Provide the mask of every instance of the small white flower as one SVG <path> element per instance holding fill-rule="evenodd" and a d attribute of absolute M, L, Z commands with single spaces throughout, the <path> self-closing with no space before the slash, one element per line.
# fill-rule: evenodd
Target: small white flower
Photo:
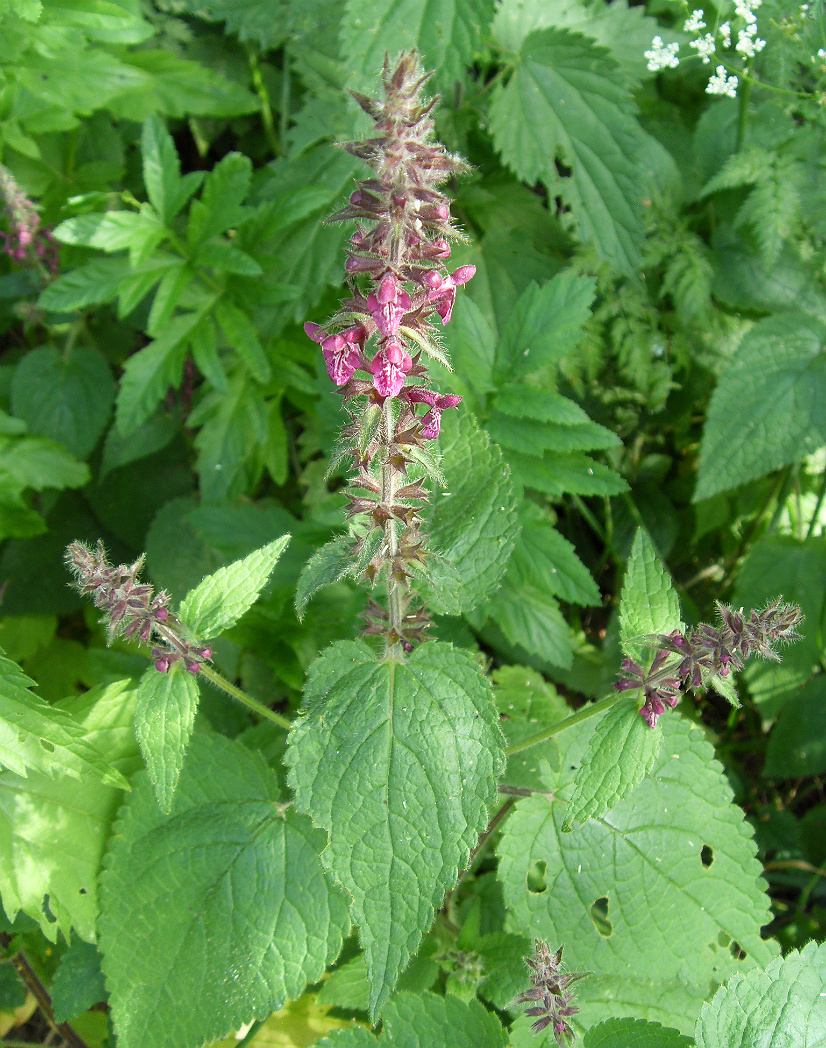
<path fill-rule="evenodd" d="M 702 29 L 706 28 L 706 24 L 703 20 L 703 16 L 704 12 L 700 9 L 696 9 L 692 13 L 691 17 L 684 23 L 684 31 L 687 33 L 699 33 Z"/>
<path fill-rule="evenodd" d="M 731 27 L 729 22 L 724 22 L 719 28 L 719 32 L 722 38 L 724 48 L 729 48 L 731 45 Z"/>
<path fill-rule="evenodd" d="M 736 47 L 736 51 L 748 58 L 752 57 L 759 52 L 765 47 L 766 41 L 761 39 L 756 38 L 757 25 L 753 23 L 746 28 L 739 31 Z"/>
<path fill-rule="evenodd" d="M 739 81 L 737 76 L 728 76 L 724 66 L 718 65 L 716 69 L 716 73 L 709 80 L 706 90 L 707 94 L 735 97 Z"/>
<path fill-rule="evenodd" d="M 822 48 L 817 51 L 817 57 L 821 58 L 822 59 L 826 59 L 826 49 Z"/>
<path fill-rule="evenodd" d="M 697 51 L 704 64 L 709 64 L 711 55 L 715 54 L 715 41 L 714 36 L 708 32 L 705 36 L 690 42 L 689 46 Z"/>
<path fill-rule="evenodd" d="M 680 45 L 676 42 L 666 45 L 660 36 L 654 36 L 651 49 L 645 52 L 644 56 L 647 60 L 647 67 L 649 71 L 655 72 L 665 68 L 675 68 L 680 64 L 677 55 Z"/>

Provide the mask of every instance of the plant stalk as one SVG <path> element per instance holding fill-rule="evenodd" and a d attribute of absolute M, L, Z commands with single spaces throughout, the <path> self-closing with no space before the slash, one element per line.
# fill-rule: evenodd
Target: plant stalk
<path fill-rule="evenodd" d="M 240 702 L 256 714 L 289 731 L 292 725 L 291 721 L 260 703 L 235 686 L 206 663 L 200 663 L 199 673 L 217 687 Z"/>
<path fill-rule="evenodd" d="M 573 714 L 553 724 L 549 727 L 507 748 L 505 752 L 508 757 L 554 737 L 561 732 L 596 715 L 609 709 L 625 696 L 618 691 L 616 695 L 610 695 L 603 699 L 582 708 Z"/>

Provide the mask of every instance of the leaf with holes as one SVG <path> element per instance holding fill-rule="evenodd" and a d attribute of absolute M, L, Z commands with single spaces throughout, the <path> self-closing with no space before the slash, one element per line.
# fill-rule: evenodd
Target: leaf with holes
<path fill-rule="evenodd" d="M 297 806 L 328 832 L 330 840 L 322 858 L 335 879 L 350 893 L 352 918 L 359 927 L 371 984 L 370 1011 L 375 1018 L 430 925 L 436 911 L 484 829 L 503 767 L 502 739 L 491 687 L 471 655 L 435 641 L 417 649 L 403 662 L 379 661 L 362 641 L 333 644 L 311 667 L 305 691 L 305 713 L 292 729 L 287 757 Z"/>

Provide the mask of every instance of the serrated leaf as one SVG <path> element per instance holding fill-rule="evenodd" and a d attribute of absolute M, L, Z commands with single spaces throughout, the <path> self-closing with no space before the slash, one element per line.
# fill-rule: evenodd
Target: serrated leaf
<path fill-rule="evenodd" d="M 826 1042 L 826 997 L 823 992 L 826 981 L 826 946 L 811 941 L 800 951 L 793 951 L 785 957 L 772 960 L 764 970 L 735 975 L 703 1008 L 695 1028 L 696 1048 L 783 1048 L 818 1048 Z"/>
<path fill-rule="evenodd" d="M 621 272 L 632 272 L 639 263 L 642 232 L 641 167 L 638 155 L 641 145 L 641 130 L 634 117 L 634 105 L 623 78 L 609 52 L 579 34 L 551 27 L 530 33 L 521 44 L 519 59 L 509 83 L 497 91 L 491 107 L 490 122 L 495 144 L 507 164 L 529 185 L 541 179 L 552 196 L 560 196 L 571 209 L 580 237 L 590 243 Z M 571 169 L 571 175 L 563 178 L 557 173 L 557 160 Z"/>
<path fill-rule="evenodd" d="M 345 577 L 352 565 L 352 538 L 346 534 L 332 540 L 317 550 L 304 567 L 298 580 L 295 597 L 296 614 L 301 622 L 308 602 L 320 588 L 334 583 Z"/>
<path fill-rule="evenodd" d="M 252 162 L 243 154 L 235 152 L 226 155 L 217 163 L 207 177 L 200 199 L 191 205 L 187 230 L 187 240 L 191 247 L 224 233 L 241 222 L 247 214 L 242 204 L 249 190 L 252 172 Z"/>
<path fill-rule="evenodd" d="M 522 583 L 535 585 L 542 590 L 570 603 L 585 605 L 598 605 L 601 601 L 599 589 L 585 566 L 578 557 L 572 544 L 555 529 L 546 516 L 535 504 L 525 501 L 519 508 L 520 530 L 508 570 L 517 586 Z"/>
<path fill-rule="evenodd" d="M 67 356 L 50 347 L 43 347 L 27 353 L 16 367 L 12 380 L 12 411 L 27 423 L 29 431 L 55 440 L 81 459 L 86 458 L 94 448 L 108 420 L 114 395 L 114 382 L 107 362 L 97 350 L 76 345 Z"/>
<path fill-rule="evenodd" d="M 556 498 L 568 493 L 583 495 L 616 495 L 628 490 L 627 482 L 612 469 L 582 453 L 561 454 L 546 452 L 541 458 L 515 451 L 508 450 L 507 459 L 517 483 Z"/>
<path fill-rule="evenodd" d="M 230 346 L 235 349 L 254 377 L 261 383 L 268 381 L 271 375 L 271 368 L 255 328 L 247 314 L 237 306 L 225 299 L 220 299 L 215 306 L 215 317 Z"/>
<path fill-rule="evenodd" d="M 135 729 L 147 770 L 155 791 L 158 805 L 163 812 L 169 813 L 193 727 L 200 696 L 198 684 L 193 676 L 184 671 L 176 672 L 177 667 L 162 674 L 152 667 L 141 677 L 135 708 Z"/>
<path fill-rule="evenodd" d="M 573 791 L 562 828 L 564 832 L 569 832 L 575 822 L 584 824 L 590 819 L 602 816 L 638 786 L 654 765 L 660 751 L 662 732 L 650 729 L 639 713 L 639 699 L 627 697 L 611 708 L 599 721 L 592 735 L 588 750 L 573 782 Z"/>
<path fill-rule="evenodd" d="M 483 602 L 498 586 L 513 548 L 518 528 L 515 497 L 501 453 L 468 415 L 464 414 L 457 419 L 445 419 L 440 444 L 443 453 L 440 465 L 445 477 L 446 490 L 435 494 L 428 528 L 431 548 L 440 552 L 462 577 L 462 584 L 450 592 L 451 606 L 467 611 Z M 438 564 L 433 570 L 432 604 L 438 610 L 443 607 L 438 590 Z"/>
<path fill-rule="evenodd" d="M 100 966 L 101 956 L 94 944 L 85 942 L 76 937 L 71 945 L 62 956 L 54 976 L 50 992 L 55 1019 L 58 1023 L 69 1021 L 79 1016 L 95 1004 L 106 1000 L 106 991 Z"/>
<path fill-rule="evenodd" d="M 498 386 L 537 371 L 557 361 L 574 348 L 582 336 L 582 329 L 590 314 L 590 308 L 595 292 L 594 278 L 584 277 L 569 269 L 558 274 L 541 287 L 532 282 L 520 297 L 503 330 L 497 347 L 494 365 L 494 380 Z"/>
<path fill-rule="evenodd" d="M 638 529 L 634 541 L 623 582 L 620 607 L 620 626 L 623 652 L 631 658 L 644 660 L 651 650 L 639 640 L 651 634 L 667 633 L 682 628 L 678 596 L 649 536 L 643 529 Z"/>
<path fill-rule="evenodd" d="M 44 935 L 54 943 L 60 931 L 67 938 L 73 928 L 81 938 L 94 942 L 98 910 L 98 875 L 111 824 L 124 796 L 121 786 L 104 786 L 98 778 L 85 775 L 77 781 L 59 772 L 54 776 L 32 771 L 23 779 L 9 771 L 0 775 L 0 893 L 5 911 L 11 920 L 20 910 L 38 922 Z M 130 681 L 120 681 L 105 687 L 98 687 L 64 704 L 64 712 L 75 716 L 88 745 L 104 753 L 114 776 L 130 776 L 140 763 L 131 714 L 135 695 Z M 48 902 L 48 913 L 44 908 L 44 896 Z"/>
<path fill-rule="evenodd" d="M 196 190 L 203 177 L 203 172 L 190 172 L 183 180 L 180 175 L 180 163 L 175 145 L 170 134 L 157 116 L 151 116 L 143 123 L 141 143 L 143 178 L 150 202 L 165 224 L 169 224 Z"/>
<path fill-rule="evenodd" d="M 761 937 L 760 928 L 771 918 L 751 829 L 733 800 L 726 776 L 700 731 L 673 714 L 662 721 L 663 749 L 652 770 L 635 791 L 604 816 L 563 835 L 564 807 L 539 796 L 520 801 L 505 824 L 500 845 L 500 878 L 515 927 L 531 928 L 532 935 L 565 944 L 566 961 L 571 970 L 594 971 L 600 978 L 583 981 L 577 995 L 606 1017 L 603 978 L 613 978 L 616 989 L 609 997 L 609 1015 L 654 1018 L 631 988 L 638 980 L 654 982 L 663 997 L 686 986 L 705 987 L 673 1024 L 681 1028 L 696 1015 L 710 980 L 722 981 L 732 972 L 769 961 L 778 945 Z M 565 746 L 559 775 L 549 779 L 548 786 L 564 799 L 589 738 L 589 726 L 567 730 L 558 740 Z M 624 981 L 628 983 L 633 1005 L 625 1003 Z"/>
<path fill-rule="evenodd" d="M 193 260 L 194 264 L 199 267 L 210 267 L 222 272 L 250 276 L 260 276 L 263 272 L 261 267 L 252 256 L 224 240 L 216 239 L 201 244 L 197 251 Z"/>
<path fill-rule="evenodd" d="M 49 488 L 61 489 L 82 487 L 89 482 L 89 469 L 87 465 L 79 461 L 61 445 L 47 438 L 37 437 L 25 437 L 18 439 L 0 437 L 0 474 L 4 473 L 11 477 L 21 488 L 29 487 L 39 491 Z"/>
<path fill-rule="evenodd" d="M 290 539 L 290 535 L 284 535 L 245 557 L 225 566 L 206 578 L 185 597 L 180 607 L 179 616 L 183 624 L 201 641 L 209 640 L 230 627 L 255 603 Z"/>
<path fill-rule="evenodd" d="M 113 258 L 100 257 L 60 275 L 43 290 L 38 299 L 38 304 L 41 308 L 58 312 L 67 312 L 105 303 L 110 301 L 116 297 L 121 281 L 131 272 L 127 258 L 118 256 Z"/>
<path fill-rule="evenodd" d="M 192 739 L 170 816 L 159 811 L 149 779 L 140 773 L 112 839 L 101 881 L 100 945 L 114 1024 L 121 1048 L 175 1048 L 212 1041 L 253 1018 L 265 1018 L 319 977 L 337 955 L 349 927 L 344 898 L 327 884 L 317 857 L 325 839 L 305 818 L 279 806 L 277 781 L 262 759 L 239 743 L 219 736 L 197 735 Z"/>
<path fill-rule="evenodd" d="M 763 774 L 767 778 L 780 779 L 820 775 L 826 768 L 826 681 L 822 675 L 818 675 L 808 682 L 783 708 L 772 730 L 767 750 Z"/>
<path fill-rule="evenodd" d="M 586 1032 L 583 1042 L 583 1048 L 693 1048 L 694 1041 L 673 1028 L 667 1028 L 658 1023 L 628 1018 L 622 1019 L 610 1019 L 591 1028 Z"/>
<path fill-rule="evenodd" d="M 112 211 L 101 214 L 88 214 L 69 219 L 59 224 L 53 231 L 55 238 L 65 243 L 97 248 L 109 252 L 129 250 L 131 264 L 136 265 L 145 260 L 168 234 L 155 214 L 147 210 L 138 212 L 122 211 Z"/>
<path fill-rule="evenodd" d="M 527 386 L 523 383 L 517 384 L 506 384 L 497 390 L 494 400 L 495 407 L 502 413 L 518 419 L 529 419 L 541 422 L 552 422 L 562 425 L 580 426 L 591 421 L 586 412 L 578 404 L 556 392 L 535 386 Z"/>
<path fill-rule="evenodd" d="M 803 458 L 826 443 L 826 323 L 812 315 L 791 311 L 761 320 L 746 334 L 713 392 L 703 432 L 694 502 L 728 490 Z"/>
<path fill-rule="evenodd" d="M 305 691 L 305 713 L 292 729 L 287 756 L 297 806 L 330 834 L 323 859 L 334 878 L 350 892 L 352 918 L 358 924 L 370 975 L 370 1012 L 378 1015 L 404 967 L 412 956 L 488 819 L 487 810 L 495 798 L 495 783 L 503 768 L 502 741 L 490 687 L 474 658 L 443 643 L 431 643 L 414 651 L 404 662 L 378 661 L 364 642 L 341 642 L 332 646 L 311 666 Z"/>
<path fill-rule="evenodd" d="M 214 503 L 231 500 L 242 495 L 255 469 L 253 454 L 267 438 L 267 408 L 259 386 L 253 382 L 245 370 L 236 369 L 224 390 L 207 393 L 188 417 L 188 425 L 201 427 L 194 441 L 198 451 L 196 467 L 200 480 L 201 495 L 205 501 Z M 193 334 L 193 338 L 209 322 L 204 321 Z"/>
<path fill-rule="evenodd" d="M 568 669 L 573 659 L 573 647 L 571 631 L 559 607 L 557 600 L 550 594 L 531 584 L 517 582 L 509 569 L 498 592 L 494 596 L 488 611 L 489 616 L 501 630 L 510 644 L 553 665 Z"/>
<path fill-rule="evenodd" d="M 548 726 L 566 718 L 571 712 L 564 699 L 537 671 L 524 666 L 505 666 L 493 671 L 492 678 L 494 683 L 497 705 L 500 711 L 502 729 L 509 747 L 520 742 Z M 546 761 L 551 767 L 559 768 L 559 748 L 553 738 L 516 753 L 509 755 L 504 780 L 507 784 L 545 791 L 547 785 L 542 781 L 540 771 L 541 762 Z"/>

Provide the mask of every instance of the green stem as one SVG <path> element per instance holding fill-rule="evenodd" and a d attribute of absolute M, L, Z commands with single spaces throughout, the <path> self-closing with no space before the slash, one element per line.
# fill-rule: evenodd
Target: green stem
<path fill-rule="evenodd" d="M 205 663 L 201 663 L 199 673 L 217 687 L 246 706 L 258 715 L 289 731 L 292 725 L 290 720 L 271 710 L 238 688 Z"/>
<path fill-rule="evenodd" d="M 261 116 L 268 143 L 274 155 L 279 156 L 282 151 L 275 128 L 269 94 L 263 79 L 257 54 L 252 48 L 248 46 L 247 51 L 253 86 L 259 100 Z"/>
<path fill-rule="evenodd" d="M 753 82 L 751 78 L 747 75 L 743 78 L 744 82 L 738 95 L 739 106 L 738 113 L 737 132 L 735 152 L 739 152 L 744 144 L 747 125 L 749 99 Z"/>
<path fill-rule="evenodd" d="M 807 530 L 806 537 L 807 541 L 812 536 L 814 529 L 819 517 L 821 509 L 826 498 L 826 469 L 824 469 L 823 475 L 815 507 Z"/>
<path fill-rule="evenodd" d="M 568 717 L 556 722 L 549 727 L 507 748 L 505 754 L 510 756 L 552 738 L 561 732 L 573 726 L 607 710 L 623 698 L 623 694 L 618 692 L 594 703 L 587 705 Z"/>

